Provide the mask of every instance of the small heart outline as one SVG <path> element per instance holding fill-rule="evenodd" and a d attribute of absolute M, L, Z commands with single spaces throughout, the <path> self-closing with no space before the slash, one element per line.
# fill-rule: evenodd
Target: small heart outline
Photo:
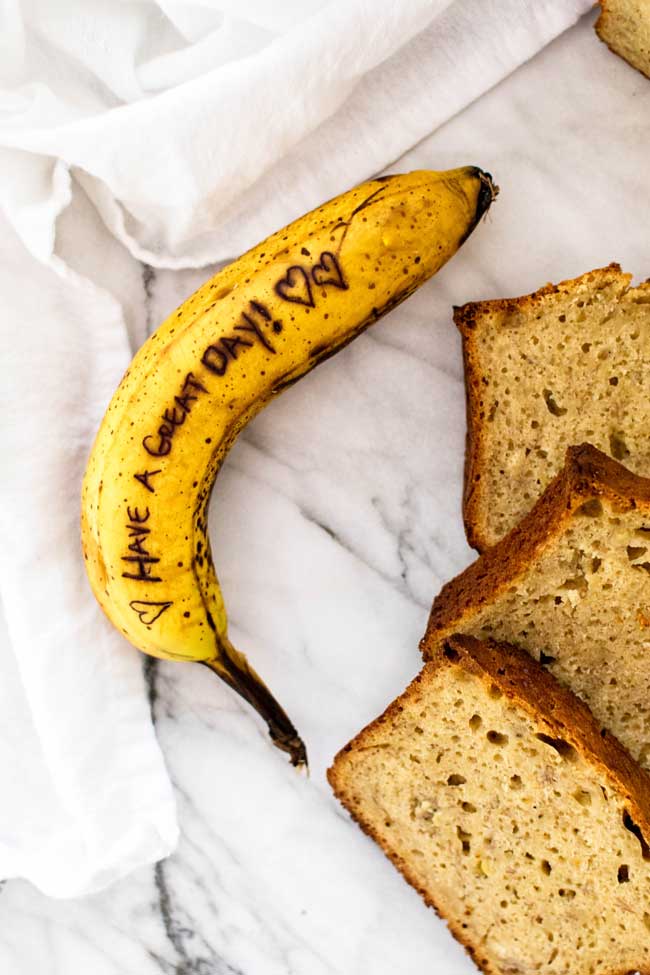
<path fill-rule="evenodd" d="M 331 251 L 325 251 L 320 254 L 319 262 L 312 267 L 312 279 L 317 286 L 323 287 L 330 285 L 342 290 L 348 290 L 348 286 L 337 258 Z M 321 272 L 327 276 L 322 278 Z"/>
<path fill-rule="evenodd" d="M 129 604 L 130 608 L 137 614 L 141 622 L 145 625 L 150 626 L 173 604 L 172 601 L 153 602 L 141 600 L 132 600 Z M 153 616 L 151 611 L 157 608 L 158 612 Z M 149 616 L 147 619 L 147 612 L 149 612 Z"/>
<path fill-rule="evenodd" d="M 301 265 L 294 265 L 289 267 L 284 276 L 275 284 L 275 291 L 282 299 L 308 307 L 314 307 L 314 302 L 309 275 Z M 301 293 L 291 293 L 297 288 Z"/>

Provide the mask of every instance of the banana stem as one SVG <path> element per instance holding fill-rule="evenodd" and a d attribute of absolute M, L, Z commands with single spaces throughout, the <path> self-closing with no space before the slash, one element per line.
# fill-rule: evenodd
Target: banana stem
<path fill-rule="evenodd" d="M 270 737 L 276 747 L 288 753 L 293 767 L 308 767 L 307 753 L 305 745 L 287 714 L 255 671 L 249 664 L 245 656 L 236 649 L 226 637 L 220 635 L 218 639 L 219 645 L 219 654 L 211 659 L 200 662 L 214 672 L 253 707 L 267 724 Z"/>

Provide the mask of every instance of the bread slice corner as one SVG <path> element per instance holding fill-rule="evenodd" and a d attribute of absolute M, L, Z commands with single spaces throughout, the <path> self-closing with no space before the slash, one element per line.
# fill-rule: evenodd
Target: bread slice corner
<path fill-rule="evenodd" d="M 650 474 L 650 439 L 643 432 L 650 424 L 650 282 L 631 289 L 631 276 L 614 263 L 558 284 L 547 284 L 535 293 L 515 298 L 470 303 L 454 309 L 454 319 L 462 335 L 467 403 L 467 436 L 463 512 L 468 542 L 481 552 L 497 542 L 523 517 L 562 465 L 565 450 L 570 444 L 588 441 L 641 474 Z"/>
<path fill-rule="evenodd" d="M 567 975 L 619 975 L 632 971 L 650 972 L 650 852 L 650 782 L 617 741 L 602 731 L 585 705 L 526 653 L 506 645 L 454 634 L 438 644 L 430 662 L 397 700 L 338 754 L 327 776 L 338 798 L 429 905 L 433 907 L 487 975 Z"/>
<path fill-rule="evenodd" d="M 650 4 L 645 0 L 600 0 L 601 13 L 595 27 L 598 36 L 610 49 L 650 79 Z"/>

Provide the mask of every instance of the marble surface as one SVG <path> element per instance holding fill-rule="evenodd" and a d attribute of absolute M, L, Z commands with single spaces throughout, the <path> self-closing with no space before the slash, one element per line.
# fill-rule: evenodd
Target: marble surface
<path fill-rule="evenodd" d="M 50 901 L 24 882 L 12 881 L 0 890 L 0 971 L 9 975 L 392 975 L 422 970 L 448 975 L 470 975 L 474 967 L 437 919 L 331 797 L 324 773 L 336 750 L 392 699 L 419 669 L 418 645 L 432 598 L 442 583 L 471 559 L 460 521 L 464 412 L 460 344 L 450 317 L 451 306 L 472 299 L 518 294 L 616 259 L 639 280 L 650 272 L 647 244 L 650 204 L 646 180 L 649 151 L 650 83 L 595 41 L 592 15 L 394 164 L 394 170 L 476 163 L 491 171 L 503 190 L 489 217 L 449 265 L 408 302 L 270 406 L 241 436 L 219 477 L 211 512 L 211 536 L 235 637 L 286 707 L 309 745 L 311 776 L 299 776 L 271 746 L 257 718 L 226 688 L 198 666 L 145 662 L 152 712 L 177 797 L 182 837 L 177 853 L 154 868 L 143 870 L 99 895 L 75 901 Z M 143 267 L 131 299 L 142 321 L 152 328 L 210 272 L 162 272 Z"/>

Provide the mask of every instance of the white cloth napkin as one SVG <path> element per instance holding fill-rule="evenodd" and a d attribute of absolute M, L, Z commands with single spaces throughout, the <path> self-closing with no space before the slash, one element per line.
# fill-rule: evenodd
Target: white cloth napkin
<path fill-rule="evenodd" d="M 6 622 L 0 629 L 0 877 L 25 876 L 51 896 L 73 896 L 99 889 L 138 866 L 163 857 L 172 850 L 178 835 L 172 791 L 152 728 L 139 656 L 103 618 L 86 583 L 79 545 L 79 490 L 86 457 L 102 413 L 146 327 L 138 296 L 143 262 L 159 267 L 195 267 L 234 256 L 301 212 L 382 169 L 534 54 L 590 8 L 591 0 L 308 0 L 140 0 L 138 4 L 107 0 L 6 0 L 0 22 L 0 204 L 4 212 L 0 242 L 3 383 L 0 407 L 0 598 Z"/>

